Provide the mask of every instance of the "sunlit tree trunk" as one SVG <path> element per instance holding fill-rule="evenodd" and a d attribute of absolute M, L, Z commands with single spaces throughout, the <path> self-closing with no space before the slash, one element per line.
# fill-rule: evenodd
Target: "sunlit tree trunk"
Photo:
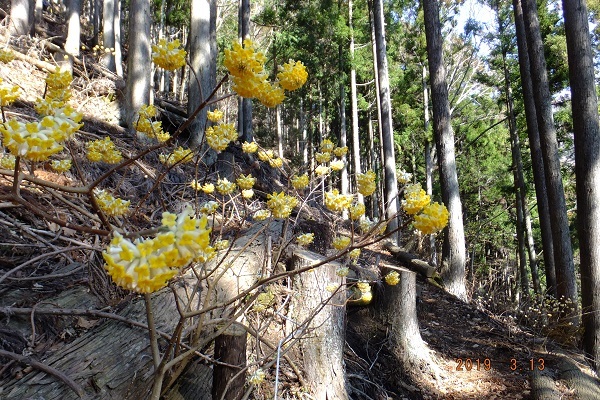
<path fill-rule="evenodd" d="M 11 0 L 10 18 L 9 25 L 9 34 L 16 36 L 26 35 L 30 35 L 33 30 L 35 0 Z"/>
<path fill-rule="evenodd" d="M 432 93 L 433 127 L 436 143 L 442 195 L 442 199 L 450 214 L 449 222 L 444 231 L 444 242 L 442 254 L 442 275 L 446 289 L 462 300 L 467 300 L 465 273 L 466 253 L 462 212 L 457 175 L 455 155 L 454 136 L 451 124 L 446 75 L 443 59 L 441 28 L 439 16 L 439 4 L 437 0 L 424 0 L 423 4 L 431 89 Z"/>
<path fill-rule="evenodd" d="M 354 172 L 353 170 L 354 177 L 357 173 L 361 173 L 360 150 L 359 122 L 358 117 L 358 105 L 357 96 L 356 75 L 356 71 L 354 63 L 355 44 L 353 30 L 353 0 L 348 0 L 349 15 L 350 37 L 350 49 L 351 65 L 350 76 L 351 98 L 352 122 L 352 147 L 353 151 L 352 156 Z M 357 194 L 357 200 L 359 203 L 363 202 L 363 197 L 361 194 Z M 369 143 L 369 147 L 373 144 Z"/>
<path fill-rule="evenodd" d="M 430 117 L 429 104 L 429 95 L 427 83 L 427 69 L 425 63 L 422 67 L 422 83 L 424 111 L 424 126 L 425 142 L 424 151 L 426 178 L 426 193 L 431 197 L 433 193 L 433 176 L 435 153 L 435 147 L 429 138 Z M 431 234 L 429 238 L 430 254 L 430 259 L 433 265 L 437 265 L 437 255 L 436 236 Z"/>
<path fill-rule="evenodd" d="M 398 228 L 398 193 L 396 169 L 395 149 L 392 124 L 392 120 L 389 79 L 388 74 L 387 52 L 386 48 L 383 5 L 383 0 L 373 0 L 373 22 L 375 35 L 377 63 L 377 68 L 376 73 L 379 78 L 379 95 L 381 106 L 381 116 L 380 123 L 382 131 L 382 145 L 384 153 L 385 187 L 385 197 L 386 207 L 385 214 L 388 221 L 388 231 L 392 231 Z M 391 237 L 394 241 L 399 241 L 400 235 L 399 233 Z"/>
<path fill-rule="evenodd" d="M 559 298 L 570 299 L 573 305 L 572 322 L 577 323 L 579 319 L 575 318 L 578 299 L 571 242 L 560 165 L 557 141 L 552 109 L 552 99 L 549 88 L 546 64 L 535 0 L 523 0 L 522 6 L 529 57 L 533 91 L 543 159 L 545 168 L 546 186 L 550 210 L 552 214 L 550 220 L 552 233 L 557 285 L 557 294 Z"/>
<path fill-rule="evenodd" d="M 551 225 L 545 177 L 545 169 L 541 149 L 535 104 L 533 97 L 529 58 L 522 11 L 520 0 L 513 0 L 518 50 L 522 92 L 524 104 L 529 144 L 532 162 L 532 166 L 541 234 L 546 281 L 546 289 L 548 294 L 556 298 L 556 279 Z"/>
<path fill-rule="evenodd" d="M 600 130 L 598 116 L 598 106 L 594 70 L 594 57 L 591 49 L 586 2 L 582 0 L 563 1 L 563 10 L 567 43 L 569 71 L 572 99 L 573 125 L 575 140 L 575 158 L 577 197 L 577 218 L 580 249 L 582 297 L 582 320 L 584 328 L 583 348 L 586 354 L 591 358 L 594 368 L 598 371 L 600 364 L 600 189 Z"/>
<path fill-rule="evenodd" d="M 192 115 L 214 88 L 216 84 L 216 60 L 217 56 L 216 41 L 217 0 L 192 0 L 191 5 L 191 19 L 189 35 L 190 61 L 191 75 L 188 84 L 188 98 L 187 109 L 188 115 Z M 191 135 L 190 140 L 192 145 L 198 145 L 203 141 L 206 124 L 206 113 L 208 109 L 204 108 L 197 116 L 190 128 Z"/>
<path fill-rule="evenodd" d="M 240 134 L 241 140 L 249 142 L 253 141 L 252 106 L 252 99 L 244 99 L 240 98 L 239 102 L 238 119 L 238 129 Z M 239 0 L 238 30 L 238 34 L 241 41 L 250 37 L 250 0 Z"/>
<path fill-rule="evenodd" d="M 125 121 L 127 126 L 131 128 L 136 114 L 140 107 L 150 102 L 151 66 L 151 56 L 150 33 L 151 22 L 150 11 L 150 0 L 131 0 L 129 20 L 129 36 L 128 71 L 124 105 L 125 109 Z"/>
<path fill-rule="evenodd" d="M 64 48 L 66 54 L 65 55 L 63 61 L 63 65 L 72 70 L 74 57 L 78 57 L 80 53 L 80 37 L 81 31 L 80 16 L 82 3 L 81 0 L 68 0 L 67 5 L 67 9 L 68 31 Z"/>

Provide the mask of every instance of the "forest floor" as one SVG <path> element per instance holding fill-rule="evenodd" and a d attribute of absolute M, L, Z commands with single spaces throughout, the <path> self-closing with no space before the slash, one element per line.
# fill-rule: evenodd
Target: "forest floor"
<path fill-rule="evenodd" d="M 440 289 L 425 282 L 419 282 L 418 313 L 421 336 L 432 351 L 442 373 L 437 381 L 427 377 L 416 380 L 403 370 L 388 346 L 388 332 L 376 316 L 377 296 L 371 305 L 364 307 L 352 306 L 348 308 L 347 337 L 345 356 L 349 384 L 353 389 L 352 399 L 527 399 L 532 397 L 530 382 L 533 367 L 554 378 L 558 378 L 561 364 L 565 356 L 577 363 L 584 372 L 589 373 L 581 353 L 574 347 L 563 347 L 544 337 L 535 335 L 500 316 L 485 312 L 472 305 L 464 303 Z M 89 269 L 81 267 L 89 263 L 99 264 L 98 260 L 75 259 L 73 265 L 34 264 L 0 285 L 0 306 L 34 307 L 49 297 L 76 286 L 90 284 Z M 52 236 L 73 241 L 78 238 L 9 205 L 4 205 L 0 215 L 0 277 L 15 266 L 39 255 L 42 246 L 35 242 L 36 238 Z M 105 93 L 95 95 L 95 89 L 106 84 L 105 76 L 95 80 L 79 77 L 76 81 L 77 90 L 75 95 L 79 111 L 103 120 L 104 124 L 86 122 L 84 134 L 99 137 L 123 131 L 117 126 L 109 127 L 116 119 L 115 105 Z M 24 93 L 23 101 L 8 114 L 34 115 L 30 102 L 42 94 L 44 73 L 27 61 L 18 60 L 1 67 L 0 76 L 7 82 L 19 85 Z M 55 326 L 51 320 L 38 319 L 36 348 L 30 350 L 34 356 L 59 351 L 64 344 L 94 328 L 95 323 L 85 318 L 72 318 L 70 326 Z M 28 341 L 21 333 L 24 327 L 10 324 L 18 319 L 3 316 L 0 320 L 0 349 L 20 353 L 27 349 Z M 0 378 L 18 379 L 30 370 L 12 363 L 0 366 Z M 564 399 L 579 399 L 574 391 L 556 379 L 559 396 Z M 377 255 L 389 262 L 395 262 L 389 255 L 375 247 L 364 256 L 373 260 Z M 46 276 L 45 280 L 28 279 L 29 275 Z M 48 172 L 46 179 L 59 179 Z M 30 57 L 42 58 L 32 50 Z M 590 381 L 599 384 L 590 375 Z"/>

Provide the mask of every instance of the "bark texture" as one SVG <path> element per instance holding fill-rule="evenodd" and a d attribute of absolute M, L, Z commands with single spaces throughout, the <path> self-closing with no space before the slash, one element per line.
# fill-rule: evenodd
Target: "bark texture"
<path fill-rule="evenodd" d="M 298 328 L 305 336 L 300 343 L 306 379 L 310 386 L 312 396 L 316 399 L 329 400 L 343 400 L 348 399 L 345 383 L 345 369 L 343 359 L 343 351 L 345 342 L 344 329 L 344 320 L 345 314 L 343 290 L 335 296 L 314 316 L 314 311 L 326 303 L 331 294 L 324 287 L 331 282 L 339 282 L 340 278 L 335 275 L 336 265 L 332 263 L 323 265 L 294 277 L 293 282 L 295 294 L 292 303 L 293 311 L 294 329 Z M 311 265 L 323 260 L 321 256 L 311 252 L 298 249 L 292 254 L 292 268 L 297 269 Z M 310 321 L 305 327 L 300 326 L 306 321 Z"/>
<path fill-rule="evenodd" d="M 380 101 L 380 123 L 382 135 L 382 144 L 384 156 L 385 184 L 384 190 L 386 206 L 385 213 L 388 224 L 388 232 L 398 228 L 399 224 L 397 215 L 398 211 L 398 194 L 396 168 L 395 147 L 393 134 L 390 90 L 385 33 L 383 2 L 382 0 L 373 0 L 373 20 L 376 49 L 377 67 L 376 73 L 378 76 L 379 87 L 378 94 Z M 399 235 L 397 234 L 391 238 L 398 241 Z"/>
<path fill-rule="evenodd" d="M 444 241 L 442 255 L 442 277 L 447 290 L 462 300 L 467 300 L 467 295 L 465 281 L 465 273 L 466 253 L 462 209 L 459 191 L 455 157 L 454 134 L 452 130 L 445 69 L 443 59 L 441 28 L 439 16 L 439 4 L 437 0 L 424 0 L 423 4 L 432 99 L 433 119 L 433 129 L 436 143 L 442 195 L 442 199 L 450 214 L 448 226 L 444 231 Z"/>
<path fill-rule="evenodd" d="M 600 131 L 598 113 L 598 105 L 594 73 L 594 60 L 592 54 L 585 1 L 579 0 L 562 1 L 566 30 L 570 80 L 572 97 L 573 124 L 575 139 L 575 151 L 577 198 L 578 213 L 577 217 L 581 267 L 582 320 L 584 328 L 584 350 L 591 359 L 596 371 L 600 365 Z"/>
<path fill-rule="evenodd" d="M 552 231 L 553 245 L 557 284 L 557 296 L 570 299 L 575 306 L 578 301 L 572 250 L 564 193 L 561 174 L 558 147 L 552 109 L 552 99 L 549 88 L 546 64 L 535 0 L 522 0 L 522 8 L 529 55 L 533 91 L 542 153 L 544 163 L 549 209 L 553 211 L 550 220 Z M 578 323 L 578 319 L 574 315 L 577 310 L 573 309 L 573 322 Z"/>

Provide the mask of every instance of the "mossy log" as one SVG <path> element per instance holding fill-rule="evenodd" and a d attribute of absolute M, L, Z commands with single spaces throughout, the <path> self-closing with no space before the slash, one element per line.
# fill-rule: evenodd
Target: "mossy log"
<path fill-rule="evenodd" d="M 555 381 L 552 377 L 536 369 L 531 373 L 530 377 L 531 395 L 533 400 L 559 400 L 561 397 L 561 395 L 557 389 Z"/>
<path fill-rule="evenodd" d="M 574 391 L 575 395 L 578 400 L 595 400 L 600 399 L 600 380 L 584 373 L 580 369 L 574 362 L 563 356 L 557 366 L 559 371 L 559 378 L 564 381 L 569 388 Z"/>

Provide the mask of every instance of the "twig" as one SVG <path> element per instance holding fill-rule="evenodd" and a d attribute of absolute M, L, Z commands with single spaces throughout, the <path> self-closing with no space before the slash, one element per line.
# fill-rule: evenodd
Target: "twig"
<path fill-rule="evenodd" d="M 160 364 L 160 356 L 156 334 L 156 330 L 152 307 L 151 300 L 151 295 L 148 293 L 144 293 L 144 299 L 146 311 L 146 315 L 147 319 L 151 350 L 155 369 L 155 373 L 157 371 Z"/>
<path fill-rule="evenodd" d="M 57 378 L 63 382 L 77 394 L 82 399 L 85 393 L 82 387 L 66 375 L 60 371 L 50 366 L 34 360 L 32 358 L 14 353 L 12 352 L 0 349 L 0 356 L 9 358 L 16 361 L 21 363 L 30 365 L 32 367 L 42 371 Z"/>
<path fill-rule="evenodd" d="M 78 246 L 76 247 L 71 247 L 65 248 L 48 253 L 42 254 L 27 261 L 10 270 L 0 277 L 0 284 L 9 277 L 9 276 L 25 267 L 42 259 L 46 257 L 58 254 L 69 251 L 77 250 L 85 248 L 84 246 Z"/>

